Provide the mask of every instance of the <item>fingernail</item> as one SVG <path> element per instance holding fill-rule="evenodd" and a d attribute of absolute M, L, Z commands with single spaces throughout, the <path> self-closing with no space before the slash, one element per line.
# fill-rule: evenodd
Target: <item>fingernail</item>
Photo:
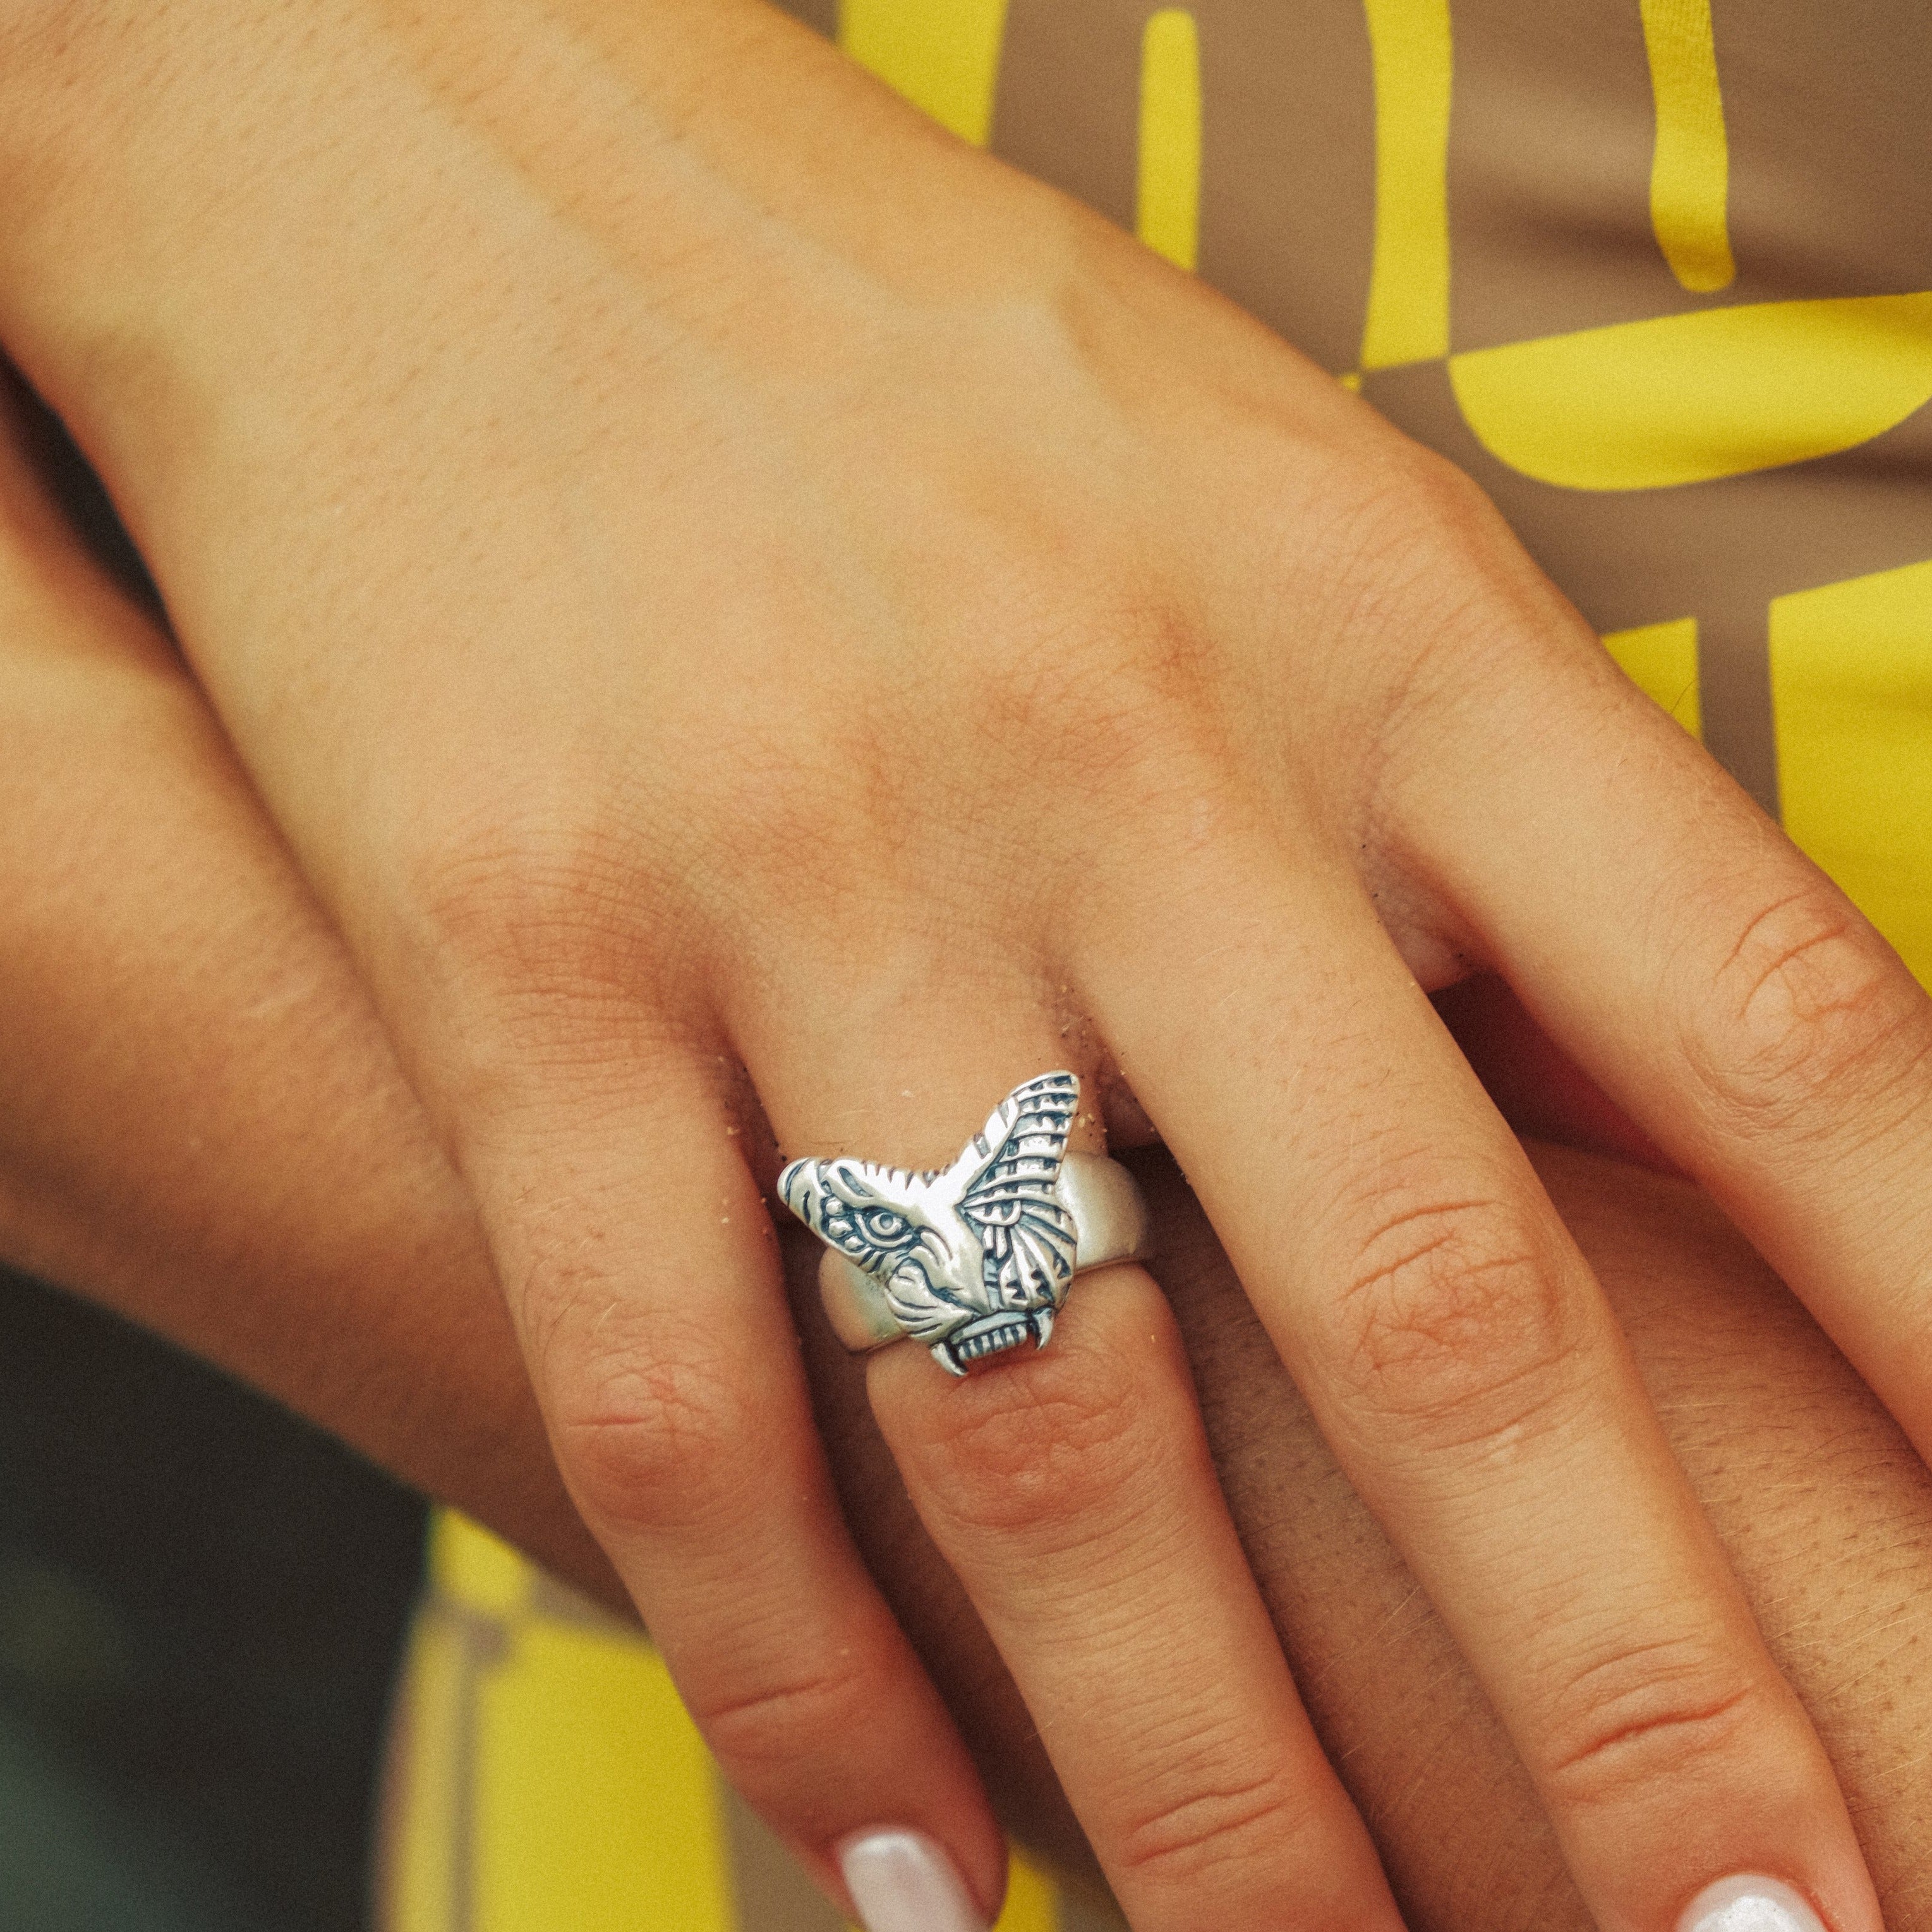
<path fill-rule="evenodd" d="M 897 1828 L 872 1832 L 848 1840 L 839 1852 L 839 1867 L 866 1932 L 988 1932 L 951 1861 L 938 1844 L 920 1832 Z"/>
<path fill-rule="evenodd" d="M 1693 1899 L 1680 1918 L 1677 1932 L 1826 1932 L 1820 1917 L 1802 1896 L 1789 1885 L 1773 1878 L 1749 1874 L 1726 1878 L 1707 1886 Z"/>

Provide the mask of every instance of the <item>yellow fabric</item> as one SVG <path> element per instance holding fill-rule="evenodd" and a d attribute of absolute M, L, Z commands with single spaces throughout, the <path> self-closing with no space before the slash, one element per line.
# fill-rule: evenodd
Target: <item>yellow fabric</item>
<path fill-rule="evenodd" d="M 444 1510 L 432 1526 L 429 1599 L 417 1622 L 400 1688 L 382 1932 L 788 1932 L 785 1927 L 742 1925 L 734 1902 L 720 1780 L 658 1658 L 643 1636 L 573 1604 L 512 1550 L 466 1519 Z M 1060 1899 L 1050 1880 L 1017 1858 L 997 1932 L 1057 1932 Z"/>
<path fill-rule="evenodd" d="M 1702 736 L 1697 656 L 1696 620 L 1688 618 L 1646 626 L 1606 634 L 1602 642 L 1630 680 L 1696 736 Z"/>
<path fill-rule="evenodd" d="M 516 1627 L 509 1654 L 479 1686 L 473 1770 L 476 1812 L 475 1922 L 478 1932 L 532 1932 L 554 1925 L 580 1932 L 734 1932 L 714 1782 L 707 1757 L 658 1657 L 640 1641 L 532 1618 Z"/>
<path fill-rule="evenodd" d="M 1741 305 L 1670 315 L 1455 355 L 1448 364 L 1458 404 L 1469 426 L 1492 454 L 1528 476 L 1570 488 L 1594 490 L 1648 489 L 1712 480 L 1835 454 L 1889 430 L 1932 399 L 1932 292 Z"/>
<path fill-rule="evenodd" d="M 461 1845 L 454 1826 L 462 1797 L 459 1789 L 464 1762 L 464 1660 L 460 1634 L 445 1621 L 419 1618 L 412 1634 L 398 1698 L 394 1772 L 398 1786 L 391 1798 L 394 1815 L 412 1827 L 390 1833 L 386 1888 L 389 1906 L 386 1932 L 452 1932 L 458 1921 L 457 1868 Z"/>
<path fill-rule="evenodd" d="M 1059 1923 L 1059 1894 L 1052 1880 L 1016 1855 L 1010 1867 L 1007 1898 L 994 1932 L 1055 1932 Z"/>
<path fill-rule="evenodd" d="M 1449 350 L 1449 240 L 1448 166 L 1452 74 L 1452 39 L 1448 0 L 1366 0 L 1376 102 L 1376 211 L 1372 257 L 1361 358 L 1364 370 L 1376 370 L 1443 356 Z"/>
<path fill-rule="evenodd" d="M 612 1624 L 544 1610 L 537 1599 L 536 1574 L 518 1554 L 464 1518 L 442 1511 L 433 1527 L 429 1573 L 434 1594 L 415 1630 L 403 1688 L 386 1932 L 740 1932 L 731 1906 L 716 1786 L 708 1759 L 659 1660 L 646 1642 Z"/>
<path fill-rule="evenodd" d="M 1923 983 L 1932 988 L 1932 561 L 1787 596 L 1772 602 L 1770 625 L 1772 680 L 1785 823 L 1792 837 L 1832 874 L 1900 952 Z"/>
<path fill-rule="evenodd" d="M 1713 292 L 1729 285 L 1736 274 L 1728 235 L 1728 148 L 1708 0 L 1641 0 L 1641 16 L 1654 100 L 1655 126 L 1650 196 L 1652 226 L 1660 248 L 1680 284 L 1690 292 Z"/>
<path fill-rule="evenodd" d="M 1150 16 L 1143 36 L 1138 158 L 1137 231 L 1142 241 L 1179 267 L 1192 272 L 1197 263 L 1202 129 L 1198 34 L 1193 16 L 1184 9 L 1168 7 Z"/>
<path fill-rule="evenodd" d="M 506 1619 L 526 1609 L 531 1584 L 530 1566 L 516 1551 L 457 1513 L 440 1512 L 432 1523 L 429 1548 L 429 1574 L 432 1585 L 454 1603 L 487 1616 Z"/>
<path fill-rule="evenodd" d="M 990 138 L 999 53 L 1006 19 L 1006 0 L 840 0 L 838 38 L 844 50 L 933 118 L 966 140 L 983 147 Z"/>

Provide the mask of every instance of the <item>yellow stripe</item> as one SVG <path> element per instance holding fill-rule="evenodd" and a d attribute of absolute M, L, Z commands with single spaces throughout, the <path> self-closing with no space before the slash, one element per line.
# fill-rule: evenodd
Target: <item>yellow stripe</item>
<path fill-rule="evenodd" d="M 1449 237 L 1448 200 L 1448 158 L 1452 76 L 1452 39 L 1448 0 L 1365 0 L 1375 88 L 1376 184 L 1374 243 L 1361 363 L 1366 370 L 1444 356 L 1449 348 Z"/>
<path fill-rule="evenodd" d="M 514 1629 L 510 1654 L 481 1685 L 476 1718 L 475 1914 L 479 1932 L 735 1932 L 721 1816 L 707 1754 L 656 1654 L 634 1640 L 532 1617 Z"/>
<path fill-rule="evenodd" d="M 457 1511 L 442 1508 L 433 1518 L 429 1542 L 428 1571 L 432 1586 L 451 1602 L 484 1616 L 506 1619 L 520 1612 L 528 1604 L 532 1572 L 526 1560 L 511 1546 Z"/>
<path fill-rule="evenodd" d="M 1467 424 L 1490 452 L 1525 474 L 1564 488 L 1603 490 L 1659 488 L 1768 469 L 1848 450 L 1896 425 L 1932 400 L 1932 290 L 1901 295 L 1832 298 L 1706 308 L 1457 354 L 1449 362 L 1453 389 Z"/>
<path fill-rule="evenodd" d="M 1059 1921 L 1058 1890 L 1049 1880 L 1016 1852 L 1011 1860 L 1006 1900 L 994 1932 L 1056 1932 Z"/>
<path fill-rule="evenodd" d="M 1708 0 L 1641 0 L 1641 16 L 1654 99 L 1655 130 L 1650 192 L 1652 227 L 1660 248 L 1681 286 L 1694 292 L 1708 293 L 1728 286 L 1736 274 L 1727 231 L 1728 158 L 1727 142 Z"/>
<path fill-rule="evenodd" d="M 1784 822 L 1792 838 L 1833 876 L 1929 987 L 1932 987 L 1932 561 L 1785 596 L 1772 602 L 1769 620 L 1770 662 Z"/>
<path fill-rule="evenodd" d="M 1627 676 L 1694 736 L 1702 738 L 1696 620 L 1687 617 L 1604 634 L 1603 644 Z"/>
<path fill-rule="evenodd" d="M 1193 16 L 1184 8 L 1166 8 L 1150 16 L 1143 35 L 1141 79 L 1136 230 L 1141 241 L 1184 270 L 1194 271 L 1198 256 L 1202 124 L 1198 32 Z"/>
<path fill-rule="evenodd" d="M 461 1631 L 448 1615 L 425 1611 L 415 1619 L 398 1702 L 403 1742 L 398 1754 L 393 1813 L 388 1819 L 382 1924 L 384 1932 L 458 1932 L 455 1860 L 459 1850 L 461 1781 L 469 1772 L 461 1752 L 466 1684 Z"/>
<path fill-rule="evenodd" d="M 847 52 L 924 112 L 962 137 L 983 147 L 990 140 L 1000 55 L 1006 14 L 1006 0 L 840 0 L 838 41 Z"/>

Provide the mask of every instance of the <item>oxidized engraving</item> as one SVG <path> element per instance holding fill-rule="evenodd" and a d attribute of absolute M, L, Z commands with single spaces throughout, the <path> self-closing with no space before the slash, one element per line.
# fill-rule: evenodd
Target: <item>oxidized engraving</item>
<path fill-rule="evenodd" d="M 786 1167 L 778 1183 L 780 1198 L 815 1234 L 883 1283 L 892 1315 L 952 1373 L 964 1374 L 968 1364 L 1034 1340 L 1044 1347 L 1075 1270 L 1077 1231 L 1055 1189 L 1079 1096 L 1078 1076 L 1064 1070 L 1042 1076 L 1012 1090 L 956 1160 L 943 1169 L 918 1173 L 853 1159 L 800 1160 Z"/>

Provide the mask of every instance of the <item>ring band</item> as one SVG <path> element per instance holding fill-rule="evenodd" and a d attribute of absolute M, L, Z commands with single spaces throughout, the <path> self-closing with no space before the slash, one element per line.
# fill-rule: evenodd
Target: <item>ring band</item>
<path fill-rule="evenodd" d="M 1136 1182 L 1123 1166 L 1102 1156 L 1066 1152 L 1065 1143 L 1078 1108 L 1078 1078 L 1061 1071 L 1022 1084 L 1005 1099 L 956 1161 L 945 1168 L 920 1173 L 850 1159 L 794 1161 L 781 1174 L 778 1191 L 788 1207 L 827 1244 L 819 1272 L 821 1297 L 834 1332 L 850 1351 L 863 1353 L 907 1338 L 923 1342 L 952 1374 L 1031 1340 L 1043 1348 L 1075 1274 L 1144 1255 L 1148 1219 Z"/>

